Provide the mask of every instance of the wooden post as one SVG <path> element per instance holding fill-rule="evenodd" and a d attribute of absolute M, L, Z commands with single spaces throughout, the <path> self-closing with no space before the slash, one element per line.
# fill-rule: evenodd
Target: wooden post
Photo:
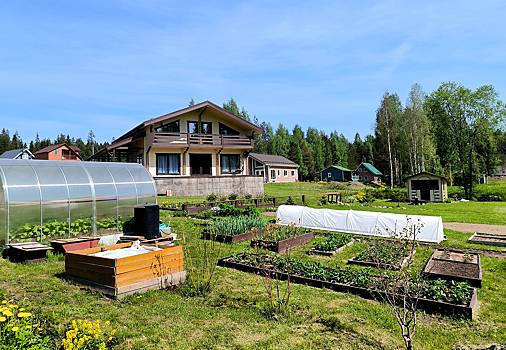
<path fill-rule="evenodd" d="M 273 206 L 276 207 L 276 197 L 273 197 Z"/>
<path fill-rule="evenodd" d="M 255 205 L 257 208 L 260 207 L 260 199 L 256 198 L 258 199 L 255 199 Z"/>
<path fill-rule="evenodd" d="M 302 195 L 302 199 L 303 205 L 306 205 L 305 196 L 306 195 Z"/>

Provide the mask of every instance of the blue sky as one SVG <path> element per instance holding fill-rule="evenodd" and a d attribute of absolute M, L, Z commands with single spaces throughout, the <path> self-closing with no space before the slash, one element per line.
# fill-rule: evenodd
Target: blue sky
<path fill-rule="evenodd" d="M 17 130 L 25 142 L 36 137 L 55 139 L 60 132 L 85 139 L 92 128 L 98 141 L 111 141 L 141 122 L 186 107 L 192 97 L 197 103 L 207 100 L 221 105 L 232 97 L 252 115 L 271 123 L 275 129 L 280 122 L 291 130 L 295 124 L 315 127 L 329 133 L 335 130 L 352 141 L 356 132 L 363 136 L 372 133 L 376 110 L 385 91 L 397 92 L 404 104 L 413 83 L 419 83 L 427 93 L 437 89 L 441 82 L 454 81 L 473 89 L 483 85 L 493 85 L 502 100 L 506 101 L 506 1 L 249 1 L 179 1 L 145 0 L 34 1 L 6 0 L 0 4 L 0 125 L 13 133 Z"/>

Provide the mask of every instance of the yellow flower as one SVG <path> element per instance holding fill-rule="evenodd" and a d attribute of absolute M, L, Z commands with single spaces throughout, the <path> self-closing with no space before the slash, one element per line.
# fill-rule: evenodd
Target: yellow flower
<path fill-rule="evenodd" d="M 32 327 L 29 325 L 26 326 L 27 329 L 31 329 Z"/>
<path fill-rule="evenodd" d="M 301 343 L 301 341 L 299 340 L 295 341 L 298 343 Z"/>
<path fill-rule="evenodd" d="M 0 317 L 0 322 L 5 322 L 6 321 L 6 317 Z"/>
<path fill-rule="evenodd" d="M 13 327 L 12 330 L 14 332 L 18 331 L 19 328 L 17 327 Z"/>
<path fill-rule="evenodd" d="M 19 311 L 21 312 L 25 310 L 24 308 L 20 308 Z"/>
<path fill-rule="evenodd" d="M 12 317 L 13 315 L 13 313 L 7 310 L 5 311 L 3 311 L 3 315 L 8 317 Z"/>
<path fill-rule="evenodd" d="M 7 304 L 7 300 L 3 300 L 2 303 L 3 304 Z"/>

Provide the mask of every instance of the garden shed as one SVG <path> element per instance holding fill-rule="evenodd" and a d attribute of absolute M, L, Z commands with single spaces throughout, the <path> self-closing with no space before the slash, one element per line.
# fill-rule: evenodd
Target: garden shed
<path fill-rule="evenodd" d="M 420 201 L 433 202 L 443 202 L 448 197 L 447 192 L 447 182 L 448 178 L 440 175 L 426 172 L 422 172 L 407 178 L 408 199 L 411 201 L 415 201 L 416 196 Z"/>
<path fill-rule="evenodd" d="M 66 162 L 56 161 L 0 160 L 0 246 L 11 242 L 26 241 L 45 241 L 57 238 L 75 236 L 79 234 L 98 235 L 121 230 L 121 221 L 133 215 L 133 206 L 141 203 L 157 203 L 156 188 L 152 177 L 143 165 L 132 163 Z"/>
<path fill-rule="evenodd" d="M 418 221 L 424 225 L 416 238 L 418 241 L 439 243 L 444 239 L 443 226 L 441 217 L 429 216 L 407 215 L 387 213 L 349 210 L 316 209 L 298 206 L 283 205 L 278 208 L 276 216 L 277 223 L 281 225 L 293 225 L 311 229 L 323 230 L 355 234 L 385 237 L 386 238 L 390 237 L 387 231 L 400 231 L 409 223 L 414 223 Z"/>

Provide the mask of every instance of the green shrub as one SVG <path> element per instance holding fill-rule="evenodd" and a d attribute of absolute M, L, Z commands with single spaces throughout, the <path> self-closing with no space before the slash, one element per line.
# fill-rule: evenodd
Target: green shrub
<path fill-rule="evenodd" d="M 217 196 L 213 193 L 209 194 L 206 198 L 206 201 L 209 202 L 215 202 L 217 198 Z"/>
<path fill-rule="evenodd" d="M 246 199 L 251 199 L 252 197 L 252 195 L 248 193 L 249 194 L 247 194 L 243 197 Z"/>
<path fill-rule="evenodd" d="M 234 200 L 238 199 L 238 195 L 234 193 L 231 193 L 228 197 L 229 200 Z"/>

